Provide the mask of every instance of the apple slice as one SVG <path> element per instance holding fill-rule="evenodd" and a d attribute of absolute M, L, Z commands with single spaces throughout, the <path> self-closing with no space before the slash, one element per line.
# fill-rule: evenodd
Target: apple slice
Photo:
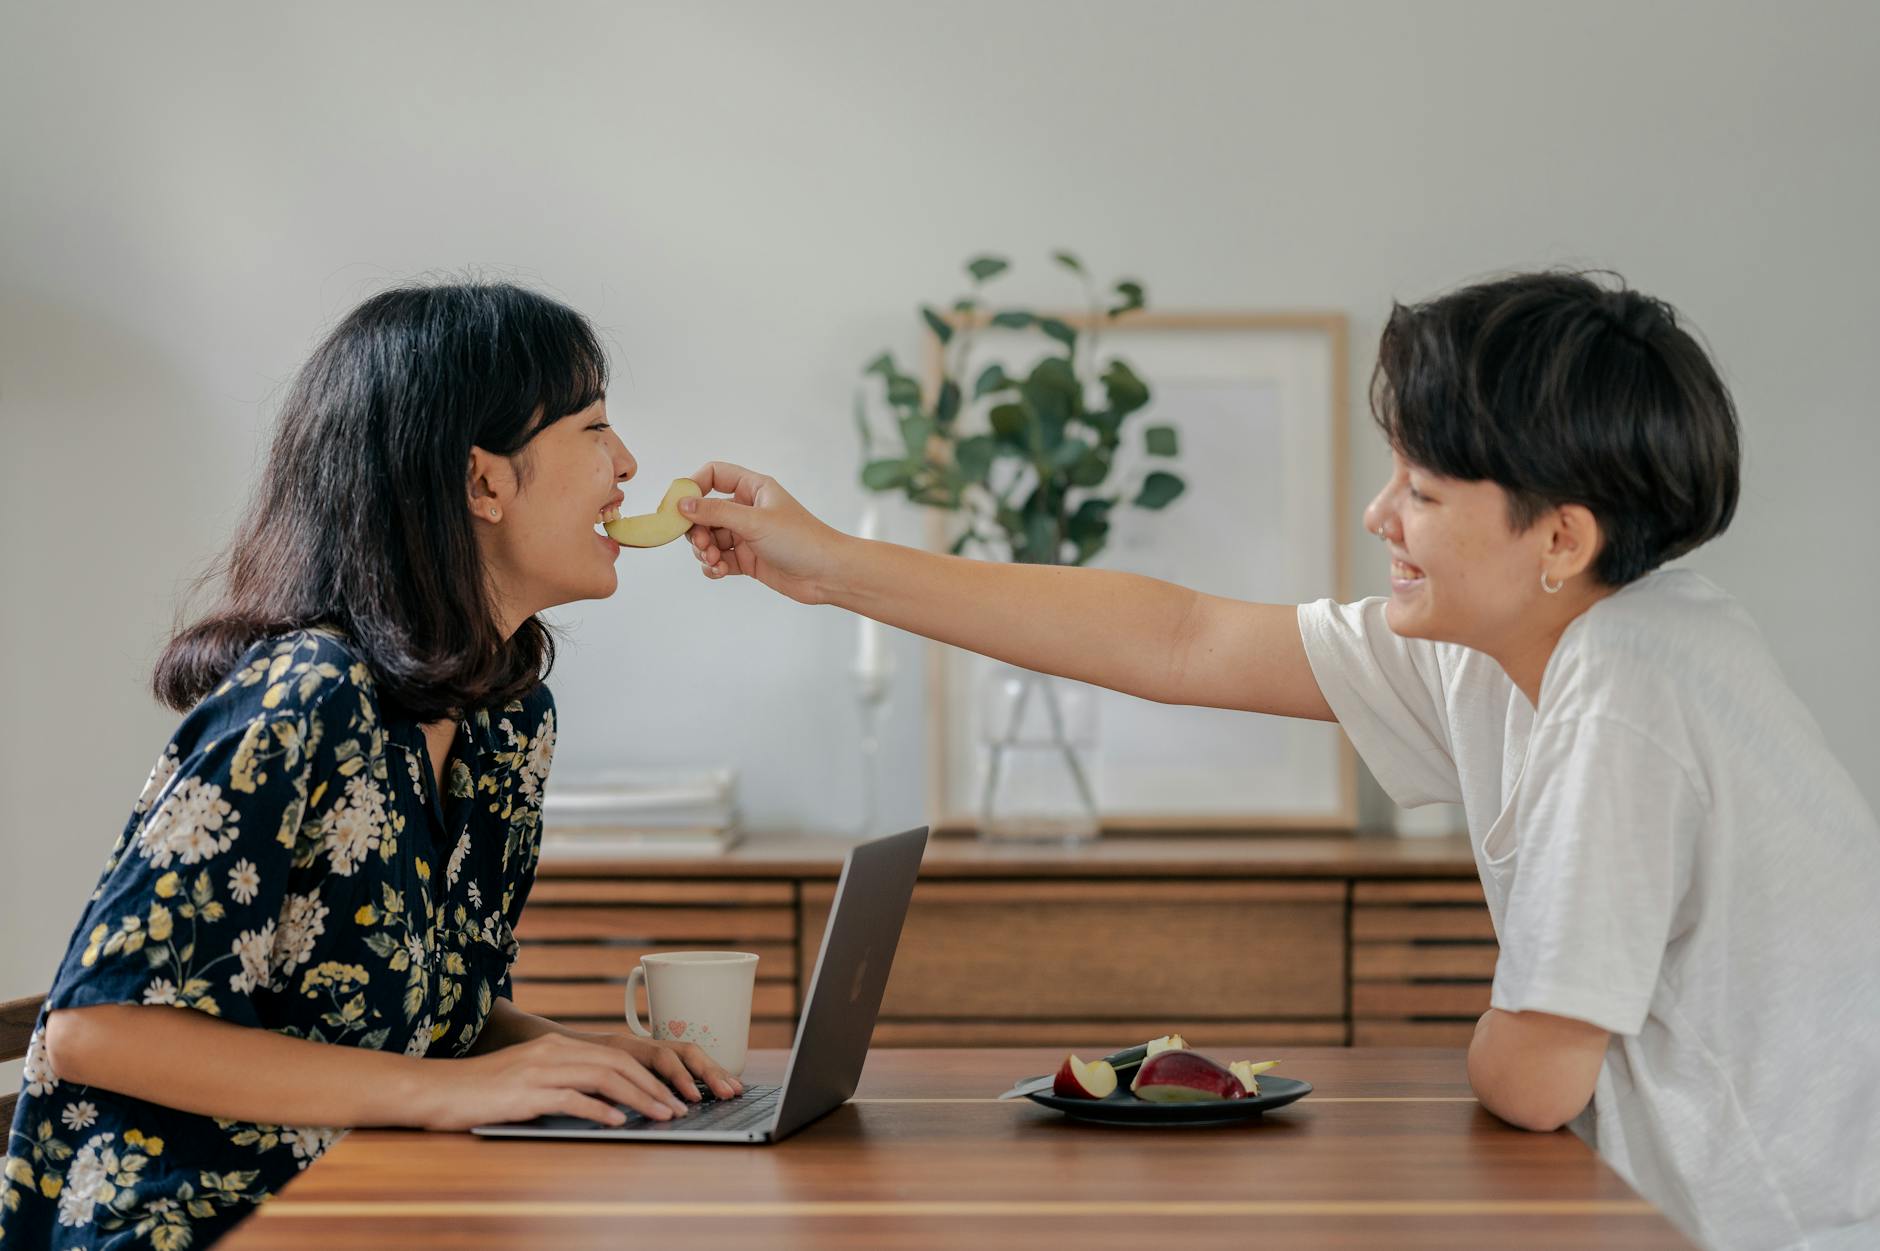
<path fill-rule="evenodd" d="M 685 534 L 694 523 L 679 512 L 678 505 L 682 499 L 698 497 L 703 493 L 697 483 L 688 477 L 673 480 L 655 512 L 617 519 L 604 523 L 603 528 L 610 537 L 625 547 L 650 548 L 666 544 Z"/>
<path fill-rule="evenodd" d="M 1259 1091 L 1256 1075 L 1267 1071 L 1276 1066 L 1279 1061 L 1273 1060 L 1258 1062 L 1241 1060 L 1233 1062 L 1228 1066 L 1231 1073 L 1240 1081 L 1248 1095 L 1257 1095 Z"/>
<path fill-rule="evenodd" d="M 1190 1047 L 1180 1034 L 1174 1034 L 1161 1037 L 1150 1041 L 1146 1044 L 1145 1061 L 1166 1050 L 1186 1050 Z"/>
<path fill-rule="evenodd" d="M 1247 1092 L 1237 1076 L 1214 1060 L 1191 1050 L 1170 1048 L 1145 1060 L 1132 1084 L 1132 1090 L 1139 1098 L 1152 1102 L 1174 1103 L 1239 1099 Z"/>
<path fill-rule="evenodd" d="M 1095 1099 L 1106 1098 L 1117 1089 L 1118 1079 L 1112 1065 L 1103 1059 L 1086 1063 L 1073 1054 L 1066 1058 L 1054 1080 L 1053 1093 L 1061 1097 Z"/>

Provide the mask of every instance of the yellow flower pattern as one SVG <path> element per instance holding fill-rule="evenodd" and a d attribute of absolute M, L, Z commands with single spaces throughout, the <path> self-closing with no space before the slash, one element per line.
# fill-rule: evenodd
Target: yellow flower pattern
<path fill-rule="evenodd" d="M 473 1045 L 496 998 L 508 996 L 515 924 L 532 883 L 539 844 L 540 795 L 554 748 L 555 710 L 546 686 L 502 707 L 476 711 L 461 723 L 442 794 L 436 792 L 422 726 L 387 700 L 337 631 L 301 630 L 256 644 L 219 687 L 182 720 L 134 803 L 49 994 L 48 1010 L 111 1002 L 182 1008 L 314 1041 L 421 1055 L 462 1056 Z M 42 1019 L 31 1043 L 0 1180 L 0 1249 L 100 1245 L 194 1251 L 208 1245 L 315 1159 L 344 1129 L 222 1121 L 59 1080 L 45 1056 Z"/>

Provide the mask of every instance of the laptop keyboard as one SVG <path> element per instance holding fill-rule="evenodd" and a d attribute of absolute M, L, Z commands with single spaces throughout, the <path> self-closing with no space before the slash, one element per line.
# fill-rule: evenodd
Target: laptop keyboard
<path fill-rule="evenodd" d="M 665 1130 L 691 1132 L 702 1130 L 733 1131 L 752 1129 L 771 1120 L 775 1115 L 782 1091 L 780 1086 L 760 1085 L 747 1086 L 743 1095 L 732 1099 L 719 1099 L 701 1083 L 699 1087 L 702 1097 L 698 1103 L 690 1104 L 689 1115 L 667 1121 L 656 1121 L 623 1107 L 629 1117 L 628 1126 L 636 1130 Z"/>

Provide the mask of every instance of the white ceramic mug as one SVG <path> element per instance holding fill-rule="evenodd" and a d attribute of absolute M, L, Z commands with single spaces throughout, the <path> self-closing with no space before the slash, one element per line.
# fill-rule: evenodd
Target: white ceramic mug
<path fill-rule="evenodd" d="M 740 1075 L 745 1067 L 756 969 L 759 957 L 751 953 L 720 951 L 691 951 L 647 954 L 631 972 L 625 991 L 625 1021 L 635 1035 L 666 1041 L 695 1043 L 730 1074 Z M 636 988 L 643 982 L 647 989 L 651 1031 L 640 1021 L 636 1002 Z"/>

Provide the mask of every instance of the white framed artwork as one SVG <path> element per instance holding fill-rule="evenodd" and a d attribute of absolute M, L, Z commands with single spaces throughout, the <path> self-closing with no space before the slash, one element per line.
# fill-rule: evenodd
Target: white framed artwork
<path fill-rule="evenodd" d="M 1091 565 L 1159 577 L 1223 597 L 1288 604 L 1345 594 L 1344 575 L 1350 524 L 1346 485 L 1347 327 L 1342 313 L 1139 313 L 1101 324 L 1099 358 L 1122 357 L 1151 388 L 1151 403 L 1125 426 L 1124 448 L 1104 490 L 1122 488 L 1127 499 L 1149 465 L 1139 432 L 1152 424 L 1177 427 L 1180 455 L 1152 463 L 1185 479 L 1187 490 L 1160 512 L 1117 506 L 1108 544 Z M 1352 829 L 1357 825 L 1356 754 L 1337 725 L 1213 708 L 1168 706 L 1090 687 L 1097 706 L 1097 743 L 1090 770 L 1100 822 L 1105 831 L 1144 833 Z M 991 661 L 944 645 L 928 645 L 929 811 L 936 831 L 973 830 L 986 771 L 980 692 Z M 983 360 L 1000 360 L 1011 374 L 1028 369 L 1054 346 L 1040 339 L 1034 350 L 1023 332 L 980 332 L 962 377 L 973 378 Z M 949 513 L 933 512 L 928 545 L 943 551 L 954 537 Z M 1089 318 L 1058 315 L 1082 332 Z M 985 422 L 982 410 L 962 416 L 962 423 Z M 929 361 L 930 377 L 938 375 L 937 353 Z"/>

